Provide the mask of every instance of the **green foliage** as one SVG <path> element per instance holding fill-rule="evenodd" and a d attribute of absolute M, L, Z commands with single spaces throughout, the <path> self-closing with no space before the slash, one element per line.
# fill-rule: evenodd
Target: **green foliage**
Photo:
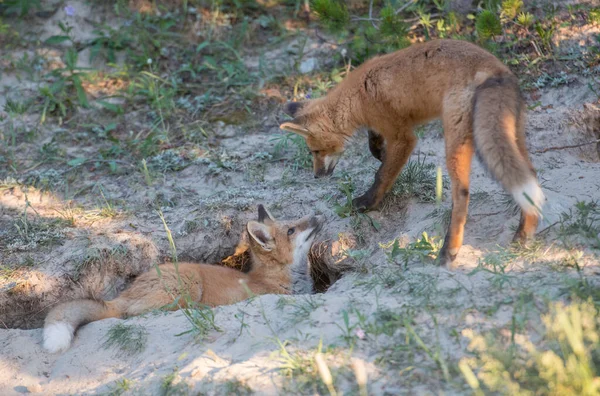
<path fill-rule="evenodd" d="M 500 20 L 497 15 L 493 12 L 488 10 L 484 10 L 477 16 L 475 26 L 478 35 L 482 40 L 486 40 L 502 33 L 502 28 Z"/>
<path fill-rule="evenodd" d="M 123 378 L 119 380 L 116 380 L 107 395 L 108 396 L 120 396 L 125 393 L 131 390 L 132 390 L 133 385 L 133 381 L 126 378 Z"/>
<path fill-rule="evenodd" d="M 576 238 L 580 241 L 596 249 L 600 249 L 600 204 L 595 201 L 586 202 L 584 201 L 578 201 L 574 208 L 561 214 L 560 223 L 560 228 L 559 232 L 565 242 L 572 238 Z"/>
<path fill-rule="evenodd" d="M 48 115 L 57 115 L 61 117 L 66 117 L 68 112 L 75 110 L 77 106 L 87 108 L 89 105 L 85 91 L 83 87 L 82 82 L 87 76 L 85 69 L 77 67 L 78 55 L 77 51 L 70 47 L 65 53 L 63 60 L 65 67 L 52 70 L 48 75 L 55 81 L 48 86 L 42 86 L 39 91 L 42 101 L 42 111 L 40 123 L 44 123 Z"/>
<path fill-rule="evenodd" d="M 596 24 L 600 24 L 600 7 L 596 8 L 594 8 L 589 11 L 588 19 L 589 23 Z"/>
<path fill-rule="evenodd" d="M 519 14 L 517 18 L 517 22 L 521 25 L 526 28 L 528 28 L 533 25 L 535 19 L 533 15 L 532 14 L 528 12 L 524 13 L 523 12 Z"/>
<path fill-rule="evenodd" d="M 312 156 L 304 138 L 296 134 L 287 132 L 289 133 L 275 135 L 269 140 L 275 143 L 272 155 L 275 158 L 282 158 L 288 150 L 292 149 L 294 153 L 291 163 L 293 171 L 297 171 L 300 169 L 308 169 L 312 167 Z"/>
<path fill-rule="evenodd" d="M 391 250 L 386 252 L 389 262 L 400 264 L 407 268 L 409 263 L 414 261 L 423 262 L 433 262 L 436 258 L 438 253 L 441 248 L 443 241 L 436 237 L 429 237 L 427 233 L 423 231 L 421 238 L 414 242 L 410 243 L 405 247 L 401 247 L 397 238 L 391 245 Z"/>
<path fill-rule="evenodd" d="M 380 13 L 381 22 L 379 26 L 379 30 L 380 34 L 384 36 L 401 37 L 405 37 L 408 31 L 408 27 L 399 14 L 396 14 L 395 9 L 389 4 L 381 10 Z"/>
<path fill-rule="evenodd" d="M 434 202 L 436 198 L 437 181 L 436 168 L 435 164 L 426 162 L 426 155 L 422 158 L 419 156 L 416 161 L 411 160 L 406 164 L 391 190 L 392 195 L 403 199 L 406 198 L 414 197 L 423 202 Z M 448 186 L 448 180 L 444 177 L 442 184 Z"/>
<path fill-rule="evenodd" d="M 349 15 L 348 10 L 345 4 L 338 0 L 313 0 L 312 5 L 313 11 L 318 15 L 320 19 L 328 28 L 331 32 L 338 32 L 345 28 L 349 20 Z"/>
<path fill-rule="evenodd" d="M 476 356 L 462 358 L 458 366 L 468 384 L 476 395 L 490 394 L 516 395 L 597 395 L 600 391 L 600 374 L 596 366 L 600 350 L 600 323 L 597 309 L 591 302 L 578 302 L 568 306 L 561 303 L 553 303 L 548 314 L 542 317 L 545 328 L 544 343 L 542 347 L 536 347 L 527 337 L 511 337 L 511 345 L 504 345 L 508 342 L 499 334 L 492 333 L 485 335 L 476 334 L 470 329 L 462 332 L 470 341 L 469 348 Z"/>
<path fill-rule="evenodd" d="M 119 323 L 110 328 L 107 334 L 106 339 L 103 344 L 104 349 L 114 347 L 118 348 L 120 354 L 127 355 L 137 354 L 143 351 L 146 345 L 148 333 L 144 327 L 137 325 L 128 325 L 121 323 Z"/>
<path fill-rule="evenodd" d="M 513 21 L 517 16 L 521 10 L 523 6 L 523 0 L 504 0 L 501 5 L 501 13 L 503 17 Z"/>
<path fill-rule="evenodd" d="M 31 9 L 34 8 L 38 9 L 41 8 L 41 0 L 4 0 L 0 2 L 0 14 L 5 15 L 18 15 L 22 17 L 28 14 Z"/>
<path fill-rule="evenodd" d="M 535 30 L 541 40 L 542 46 L 548 51 L 552 51 L 552 41 L 551 41 L 555 31 L 555 26 L 546 26 L 539 22 L 535 24 Z"/>

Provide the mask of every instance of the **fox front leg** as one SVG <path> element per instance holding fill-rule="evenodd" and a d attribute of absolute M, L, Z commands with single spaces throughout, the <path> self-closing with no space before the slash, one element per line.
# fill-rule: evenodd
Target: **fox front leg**
<path fill-rule="evenodd" d="M 403 140 L 388 144 L 384 152 L 383 160 L 381 165 L 375 176 L 374 184 L 362 196 L 358 197 L 353 200 L 353 205 L 357 210 L 362 211 L 373 209 L 379 205 L 385 195 L 392 187 L 396 179 L 409 157 L 416 144 L 417 140 L 413 134 L 406 134 Z"/>

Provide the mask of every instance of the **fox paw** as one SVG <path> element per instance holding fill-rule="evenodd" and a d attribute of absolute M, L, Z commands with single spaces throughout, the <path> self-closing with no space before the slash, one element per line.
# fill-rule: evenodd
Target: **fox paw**
<path fill-rule="evenodd" d="M 370 194 L 366 194 L 359 197 L 355 198 L 352 202 L 355 209 L 360 212 L 365 212 L 367 211 L 375 208 L 377 204 L 373 198 Z"/>
<path fill-rule="evenodd" d="M 437 265 L 442 267 L 446 267 L 447 269 L 451 269 L 453 268 L 453 264 L 459 252 L 455 252 L 455 254 L 451 254 L 449 248 L 448 250 L 445 244 L 444 245 L 440 251 L 437 258 Z"/>

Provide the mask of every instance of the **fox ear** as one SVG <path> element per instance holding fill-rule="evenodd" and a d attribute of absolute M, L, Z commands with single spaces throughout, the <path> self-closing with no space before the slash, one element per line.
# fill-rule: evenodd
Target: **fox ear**
<path fill-rule="evenodd" d="M 270 224 L 274 222 L 274 218 L 266 208 L 261 204 L 259 204 L 258 207 L 258 222 L 261 223 L 266 224 Z"/>
<path fill-rule="evenodd" d="M 269 231 L 269 229 L 266 225 L 253 221 L 252 221 L 247 224 L 247 230 L 250 237 L 251 241 L 257 243 L 263 250 L 267 251 L 271 251 L 273 248 L 273 239 Z"/>
<path fill-rule="evenodd" d="M 306 103 L 306 101 L 302 101 L 300 102 L 289 102 L 285 104 L 284 111 L 285 113 L 294 118 L 296 117 L 298 112 L 302 109 Z"/>
<path fill-rule="evenodd" d="M 309 130 L 302 126 L 294 123 L 292 122 L 287 122 L 280 125 L 280 129 L 295 133 L 305 138 L 307 138 L 310 134 Z"/>

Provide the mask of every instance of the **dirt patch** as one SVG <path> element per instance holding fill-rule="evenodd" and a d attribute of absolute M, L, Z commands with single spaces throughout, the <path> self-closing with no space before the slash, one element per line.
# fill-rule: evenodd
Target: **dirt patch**
<path fill-rule="evenodd" d="M 40 122 L 44 99 L 38 88 L 54 81 L 41 76 L 63 65 L 68 44 L 49 46 L 24 42 L 7 58 L 1 55 L 0 136 L 0 214 L 0 394 L 38 393 L 43 394 L 187 394 L 328 394 L 315 358 L 322 356 L 340 393 L 360 393 L 356 378 L 366 375 L 371 394 L 471 394 L 473 386 L 468 370 L 483 384 L 481 358 L 502 365 L 509 349 L 514 356 L 501 372 L 529 372 L 540 363 L 522 355 L 527 344 L 566 360 L 546 324 L 554 302 L 599 304 L 599 145 L 584 144 L 599 138 L 597 63 L 583 67 L 569 56 L 590 56 L 598 27 L 588 22 L 589 9 L 574 9 L 576 28 L 559 27 L 551 37 L 558 46 L 556 58 L 536 57 L 534 47 L 517 35 L 524 57 L 511 57 L 522 78 L 528 108 L 527 143 L 547 200 L 535 243 L 519 248 L 509 244 L 520 219 L 511 198 L 474 160 L 465 241 L 452 272 L 434 265 L 451 212 L 442 126 L 437 121 L 415 131 L 420 140 L 403 175 L 379 209 L 362 215 L 351 208 L 351 200 L 369 188 L 380 163 L 370 155 L 364 130 L 353 139 L 331 178 L 314 179 L 309 154 L 302 140 L 281 132 L 277 126 L 286 119 L 277 104 L 290 98 L 317 97 L 332 87 L 351 65 L 342 53 L 346 44 L 306 26 L 305 21 L 281 21 L 267 13 L 247 21 L 244 33 L 261 40 L 259 47 L 217 43 L 214 48 L 199 47 L 210 38 L 220 42 L 228 37 L 241 15 L 196 9 L 196 2 L 178 2 L 179 9 L 153 8 L 154 1 L 131 2 L 145 12 L 133 18 L 111 18 L 117 5 L 76 1 L 61 5 L 44 19 L 24 19 L 42 39 L 61 32 L 58 21 L 74 23 L 80 44 L 95 38 L 94 23 L 106 24 L 107 43 L 136 22 L 149 24 L 146 47 L 128 48 L 132 69 L 112 68 L 105 60 L 89 61 L 90 47 L 80 48 L 78 66 L 92 66 L 99 72 L 84 83 L 91 107 L 76 106 L 64 116 L 57 110 Z M 179 260 L 220 264 L 247 271 L 249 261 L 240 236 L 261 202 L 280 220 L 318 213 L 326 217 L 325 225 L 309 254 L 317 294 L 259 297 L 204 313 L 152 312 L 135 318 L 103 320 L 81 327 L 67 353 L 49 356 L 42 348 L 41 325 L 46 311 L 59 302 L 77 298 L 111 299 L 127 286 L 134 277 L 173 257 L 161 215 L 171 231 Z M 122 334 L 143 334 L 135 351 L 104 343 L 117 330 Z M 173 21 L 185 12 L 189 27 L 173 41 Z M 443 195 L 440 203 L 435 200 L 437 166 L 442 168 Z M 43 70 L 35 81 L 13 66 L 17 64 Z M 532 26 L 527 32 L 511 22 L 511 28 L 538 39 Z M 586 327 L 598 317 L 586 310 Z M 536 19 L 544 13 L 536 4 Z"/>

